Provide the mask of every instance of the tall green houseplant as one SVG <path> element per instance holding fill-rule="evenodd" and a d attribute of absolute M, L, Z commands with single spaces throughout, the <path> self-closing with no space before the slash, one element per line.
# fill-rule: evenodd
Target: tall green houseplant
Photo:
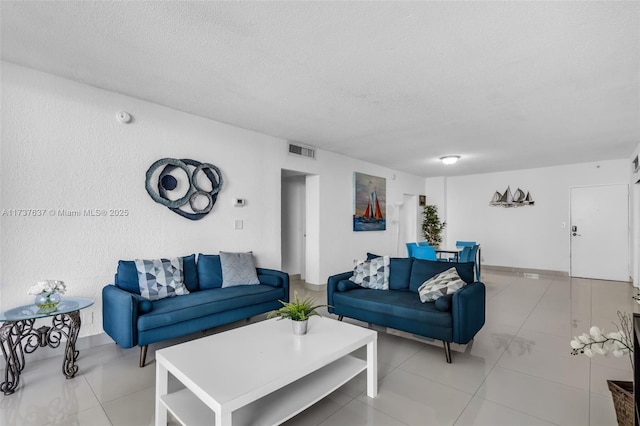
<path fill-rule="evenodd" d="M 433 205 L 425 205 L 423 209 L 423 213 L 422 232 L 423 236 L 430 245 L 436 247 L 442 243 L 442 232 L 446 226 L 446 222 L 441 222 L 437 210 L 437 206 Z"/>

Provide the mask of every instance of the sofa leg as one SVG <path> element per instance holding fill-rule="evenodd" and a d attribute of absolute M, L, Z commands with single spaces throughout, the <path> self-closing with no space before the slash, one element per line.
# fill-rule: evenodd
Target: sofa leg
<path fill-rule="evenodd" d="M 343 321 L 343 315 L 339 315 L 338 317 L 338 321 Z"/>
<path fill-rule="evenodd" d="M 451 363 L 451 354 L 450 343 L 446 341 L 443 341 L 445 353 L 446 361 L 447 363 Z"/>
<path fill-rule="evenodd" d="M 148 345 L 145 345 L 140 348 L 140 362 L 139 367 L 141 368 L 145 366 L 146 357 L 147 353 Z"/>

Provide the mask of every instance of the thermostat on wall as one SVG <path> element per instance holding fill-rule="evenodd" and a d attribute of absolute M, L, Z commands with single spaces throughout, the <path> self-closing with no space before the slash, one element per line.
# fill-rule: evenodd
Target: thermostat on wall
<path fill-rule="evenodd" d="M 246 199 L 238 198 L 234 198 L 234 206 L 245 206 L 246 201 L 244 200 Z"/>

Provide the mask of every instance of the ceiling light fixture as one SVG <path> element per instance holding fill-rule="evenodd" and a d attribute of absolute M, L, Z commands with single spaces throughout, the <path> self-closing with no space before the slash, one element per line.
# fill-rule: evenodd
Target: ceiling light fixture
<path fill-rule="evenodd" d="M 445 156 L 440 158 L 443 164 L 447 165 L 451 165 L 457 162 L 460 158 L 460 156 Z"/>

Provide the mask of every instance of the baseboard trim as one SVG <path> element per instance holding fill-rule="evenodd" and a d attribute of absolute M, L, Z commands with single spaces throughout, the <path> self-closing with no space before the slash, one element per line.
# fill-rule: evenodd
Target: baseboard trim
<path fill-rule="evenodd" d="M 488 265 L 482 264 L 482 270 L 490 271 L 505 272 L 524 274 L 525 273 L 552 276 L 569 277 L 569 273 L 566 271 L 546 270 L 540 269 L 526 268 L 508 267 L 502 266 Z"/>
<path fill-rule="evenodd" d="M 313 284 L 304 282 L 304 288 L 308 290 L 314 291 L 318 291 L 318 292 L 322 291 L 326 291 L 326 284 Z"/>
<path fill-rule="evenodd" d="M 107 344 L 115 344 L 114 342 L 105 332 L 94 335 L 79 337 L 76 342 L 76 350 L 81 352 L 82 351 L 94 347 L 101 346 Z M 54 357 L 63 357 L 66 344 L 66 339 L 64 339 L 57 348 L 52 348 L 48 346 L 38 348 L 37 350 L 30 354 L 26 354 L 26 362 L 32 362 Z"/>

